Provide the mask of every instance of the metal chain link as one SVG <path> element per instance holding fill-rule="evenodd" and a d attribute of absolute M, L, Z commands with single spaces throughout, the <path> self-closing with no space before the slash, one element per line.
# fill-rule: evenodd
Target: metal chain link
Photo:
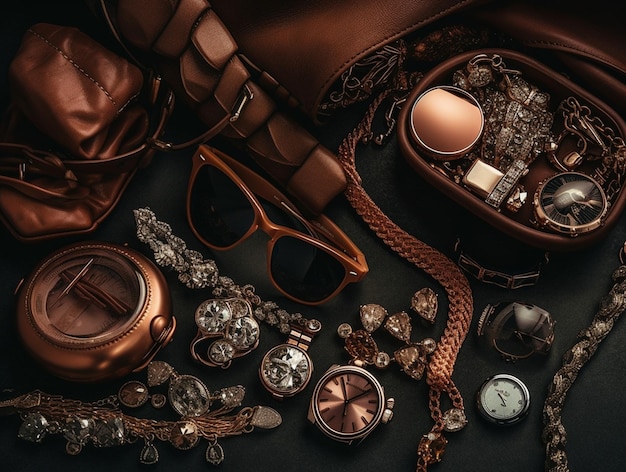
<path fill-rule="evenodd" d="M 543 415 L 544 426 L 542 437 L 546 451 L 545 472 L 570 472 L 566 450 L 567 433 L 562 421 L 562 414 L 567 395 L 583 367 L 591 358 L 604 338 L 609 334 L 618 318 L 626 308 L 626 265 L 621 265 L 613 272 L 612 277 L 615 283 L 608 294 L 601 301 L 599 309 L 588 327 L 580 331 L 577 342 L 564 354 L 562 367 L 554 375 L 548 394 L 544 404 Z"/>
<path fill-rule="evenodd" d="M 463 412 L 463 399 L 451 378 L 458 353 L 469 329 L 473 310 L 473 299 L 469 282 L 458 266 L 443 254 L 405 231 L 387 217 L 366 192 L 361 183 L 361 179 L 356 168 L 355 158 L 357 145 L 373 135 L 371 128 L 374 117 L 379 106 L 393 92 L 402 91 L 406 92 L 406 85 L 411 81 L 406 78 L 395 91 L 391 87 L 374 99 L 364 118 L 344 140 L 338 151 L 339 159 L 347 176 L 348 184 L 344 193 L 351 205 L 377 236 L 402 257 L 424 271 L 438 282 L 446 290 L 449 300 L 449 311 L 446 326 L 426 369 L 426 381 L 429 386 L 429 408 L 434 424 L 430 432 L 423 436 L 418 447 L 417 471 L 426 471 L 429 465 L 440 461 L 447 442 L 443 436 L 445 421 L 441 408 L 441 394 L 445 392 L 455 408 Z"/>

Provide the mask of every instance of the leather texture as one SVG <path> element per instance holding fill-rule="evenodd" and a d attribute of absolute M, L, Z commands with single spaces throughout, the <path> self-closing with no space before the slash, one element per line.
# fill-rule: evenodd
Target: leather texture
<path fill-rule="evenodd" d="M 291 104 L 299 107 L 314 120 L 318 122 L 318 107 L 327 94 L 329 89 L 351 65 L 376 51 L 380 47 L 452 14 L 484 2 L 476 0 L 435 0 L 417 1 L 395 0 L 346 0 L 339 2 L 332 0 L 320 0 L 313 2 L 283 2 L 276 0 L 261 2 L 250 0 L 213 0 L 212 5 L 239 45 L 240 53 L 261 73 L 265 74 L 265 81 L 274 84 L 277 93 Z"/>
<path fill-rule="evenodd" d="M 143 52 L 152 54 L 153 65 L 175 91 L 176 95 L 189 105 L 208 128 L 201 138 L 205 141 L 219 135 L 243 143 L 251 156 L 280 184 L 285 188 L 310 212 L 318 215 L 329 202 L 344 190 L 346 185 L 345 175 L 334 154 L 325 147 L 294 118 L 285 114 L 270 95 L 251 79 L 250 71 L 238 55 L 238 44 L 211 5 L 203 0 L 158 1 L 134 0 L 117 1 L 115 23 L 124 39 Z"/>
<path fill-rule="evenodd" d="M 19 49 L 9 65 L 9 80 L 11 103 L 3 119 L 0 130 L 0 218 L 17 239 L 29 242 L 92 232 L 112 210 L 138 168 L 148 164 L 155 151 L 147 142 L 161 136 L 171 108 L 168 97 L 163 97 L 158 106 L 149 110 L 139 99 L 145 91 L 144 75 L 138 67 L 104 47 L 77 28 L 44 23 L 34 24 L 25 34 Z"/>
<path fill-rule="evenodd" d="M 626 114 L 626 50 L 623 46 L 624 31 L 621 12 L 617 12 L 618 6 L 605 0 L 600 0 L 593 5 L 585 4 L 578 4 L 562 0 L 551 2 L 541 2 L 537 0 L 526 0 L 522 1 L 492 2 L 487 5 L 472 10 L 471 17 L 495 30 L 505 33 L 538 56 L 546 56 L 548 61 L 558 66 L 558 70 L 605 102 L 622 114 Z"/>

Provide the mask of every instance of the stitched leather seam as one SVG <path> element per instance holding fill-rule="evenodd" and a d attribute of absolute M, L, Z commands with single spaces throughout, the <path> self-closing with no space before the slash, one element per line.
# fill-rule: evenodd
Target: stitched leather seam
<path fill-rule="evenodd" d="M 113 105 L 117 106 L 116 102 L 110 93 L 94 78 L 90 75 L 79 65 L 63 51 L 40 34 L 33 30 L 29 28 L 28 32 L 32 34 L 38 38 L 50 47 L 55 50 L 75 68 L 83 75 L 96 85 L 105 95 L 109 99 Z M 126 105 L 123 105 L 118 111 L 118 113 L 123 109 Z"/>

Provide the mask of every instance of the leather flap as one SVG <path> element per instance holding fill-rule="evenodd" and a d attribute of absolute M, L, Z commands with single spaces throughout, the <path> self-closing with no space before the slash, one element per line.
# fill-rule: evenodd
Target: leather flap
<path fill-rule="evenodd" d="M 152 48 L 157 53 L 170 58 L 177 58 L 188 45 L 190 38 L 190 34 L 196 22 L 205 10 L 209 8 L 209 4 L 204 0 L 181 0 L 166 26 L 159 36 Z M 140 18 L 145 15 L 150 11 L 151 7 L 147 6 L 148 10 L 138 14 Z"/>
<path fill-rule="evenodd" d="M 224 25 L 218 17 L 213 11 L 208 11 L 202 17 L 192 34 L 192 41 L 195 46 L 206 62 L 216 70 L 221 70 L 235 53 L 237 50 L 237 44 L 229 33 Z"/>
<path fill-rule="evenodd" d="M 199 103 L 203 102 L 211 97 L 216 86 L 220 79 L 220 72 L 214 70 L 205 62 L 200 54 L 193 48 L 189 48 L 184 52 L 180 58 L 180 72 L 181 82 L 185 92 L 192 100 Z"/>
<path fill-rule="evenodd" d="M 238 43 L 240 53 L 244 55 L 260 70 L 269 74 L 295 97 L 305 112 L 315 119 L 319 105 L 332 85 L 350 65 L 387 44 L 435 20 L 479 2 L 481 0 L 435 0 L 417 1 L 395 0 L 374 1 L 348 0 L 319 0 L 315 2 L 260 2 L 256 0 L 213 0 L 212 6 Z"/>

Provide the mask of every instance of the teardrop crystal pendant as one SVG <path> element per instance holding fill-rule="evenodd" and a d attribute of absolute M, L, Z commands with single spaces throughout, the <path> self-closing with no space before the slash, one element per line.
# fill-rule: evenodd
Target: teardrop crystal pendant
<path fill-rule="evenodd" d="M 417 343 L 418 344 L 409 344 L 401 348 L 394 352 L 394 358 L 396 361 L 407 375 L 415 380 L 420 380 L 423 376 L 427 364 L 426 353 L 426 349 L 421 344 Z"/>
<path fill-rule="evenodd" d="M 428 286 L 417 291 L 413 296 L 411 302 L 411 308 L 421 317 L 430 323 L 434 323 L 438 308 L 438 301 L 437 294 Z"/>
<path fill-rule="evenodd" d="M 220 465 L 223 461 L 225 456 L 223 449 L 219 443 L 215 440 L 209 444 L 205 453 L 205 458 L 208 463 L 215 466 Z"/>
<path fill-rule="evenodd" d="M 407 343 L 410 339 L 411 334 L 412 330 L 411 321 L 409 316 L 406 312 L 402 311 L 391 316 L 385 321 L 384 328 L 391 334 L 395 337 Z"/>
<path fill-rule="evenodd" d="M 376 343 L 370 334 L 364 330 L 356 330 L 345 339 L 345 348 L 347 351 L 354 359 L 370 364 L 374 363 L 379 351 Z"/>
<path fill-rule="evenodd" d="M 282 422 L 282 417 L 279 412 L 270 407 L 260 405 L 255 408 L 250 424 L 251 426 L 258 427 L 262 429 L 272 429 L 278 427 Z"/>
<path fill-rule="evenodd" d="M 388 314 L 385 308 L 377 304 L 365 304 L 360 307 L 360 317 L 363 328 L 369 333 L 371 333 L 380 327 L 387 315 Z"/>
<path fill-rule="evenodd" d="M 140 454 L 140 463 L 147 465 L 152 465 L 157 463 L 159 459 L 159 454 L 157 449 L 152 442 L 146 442 Z"/>

